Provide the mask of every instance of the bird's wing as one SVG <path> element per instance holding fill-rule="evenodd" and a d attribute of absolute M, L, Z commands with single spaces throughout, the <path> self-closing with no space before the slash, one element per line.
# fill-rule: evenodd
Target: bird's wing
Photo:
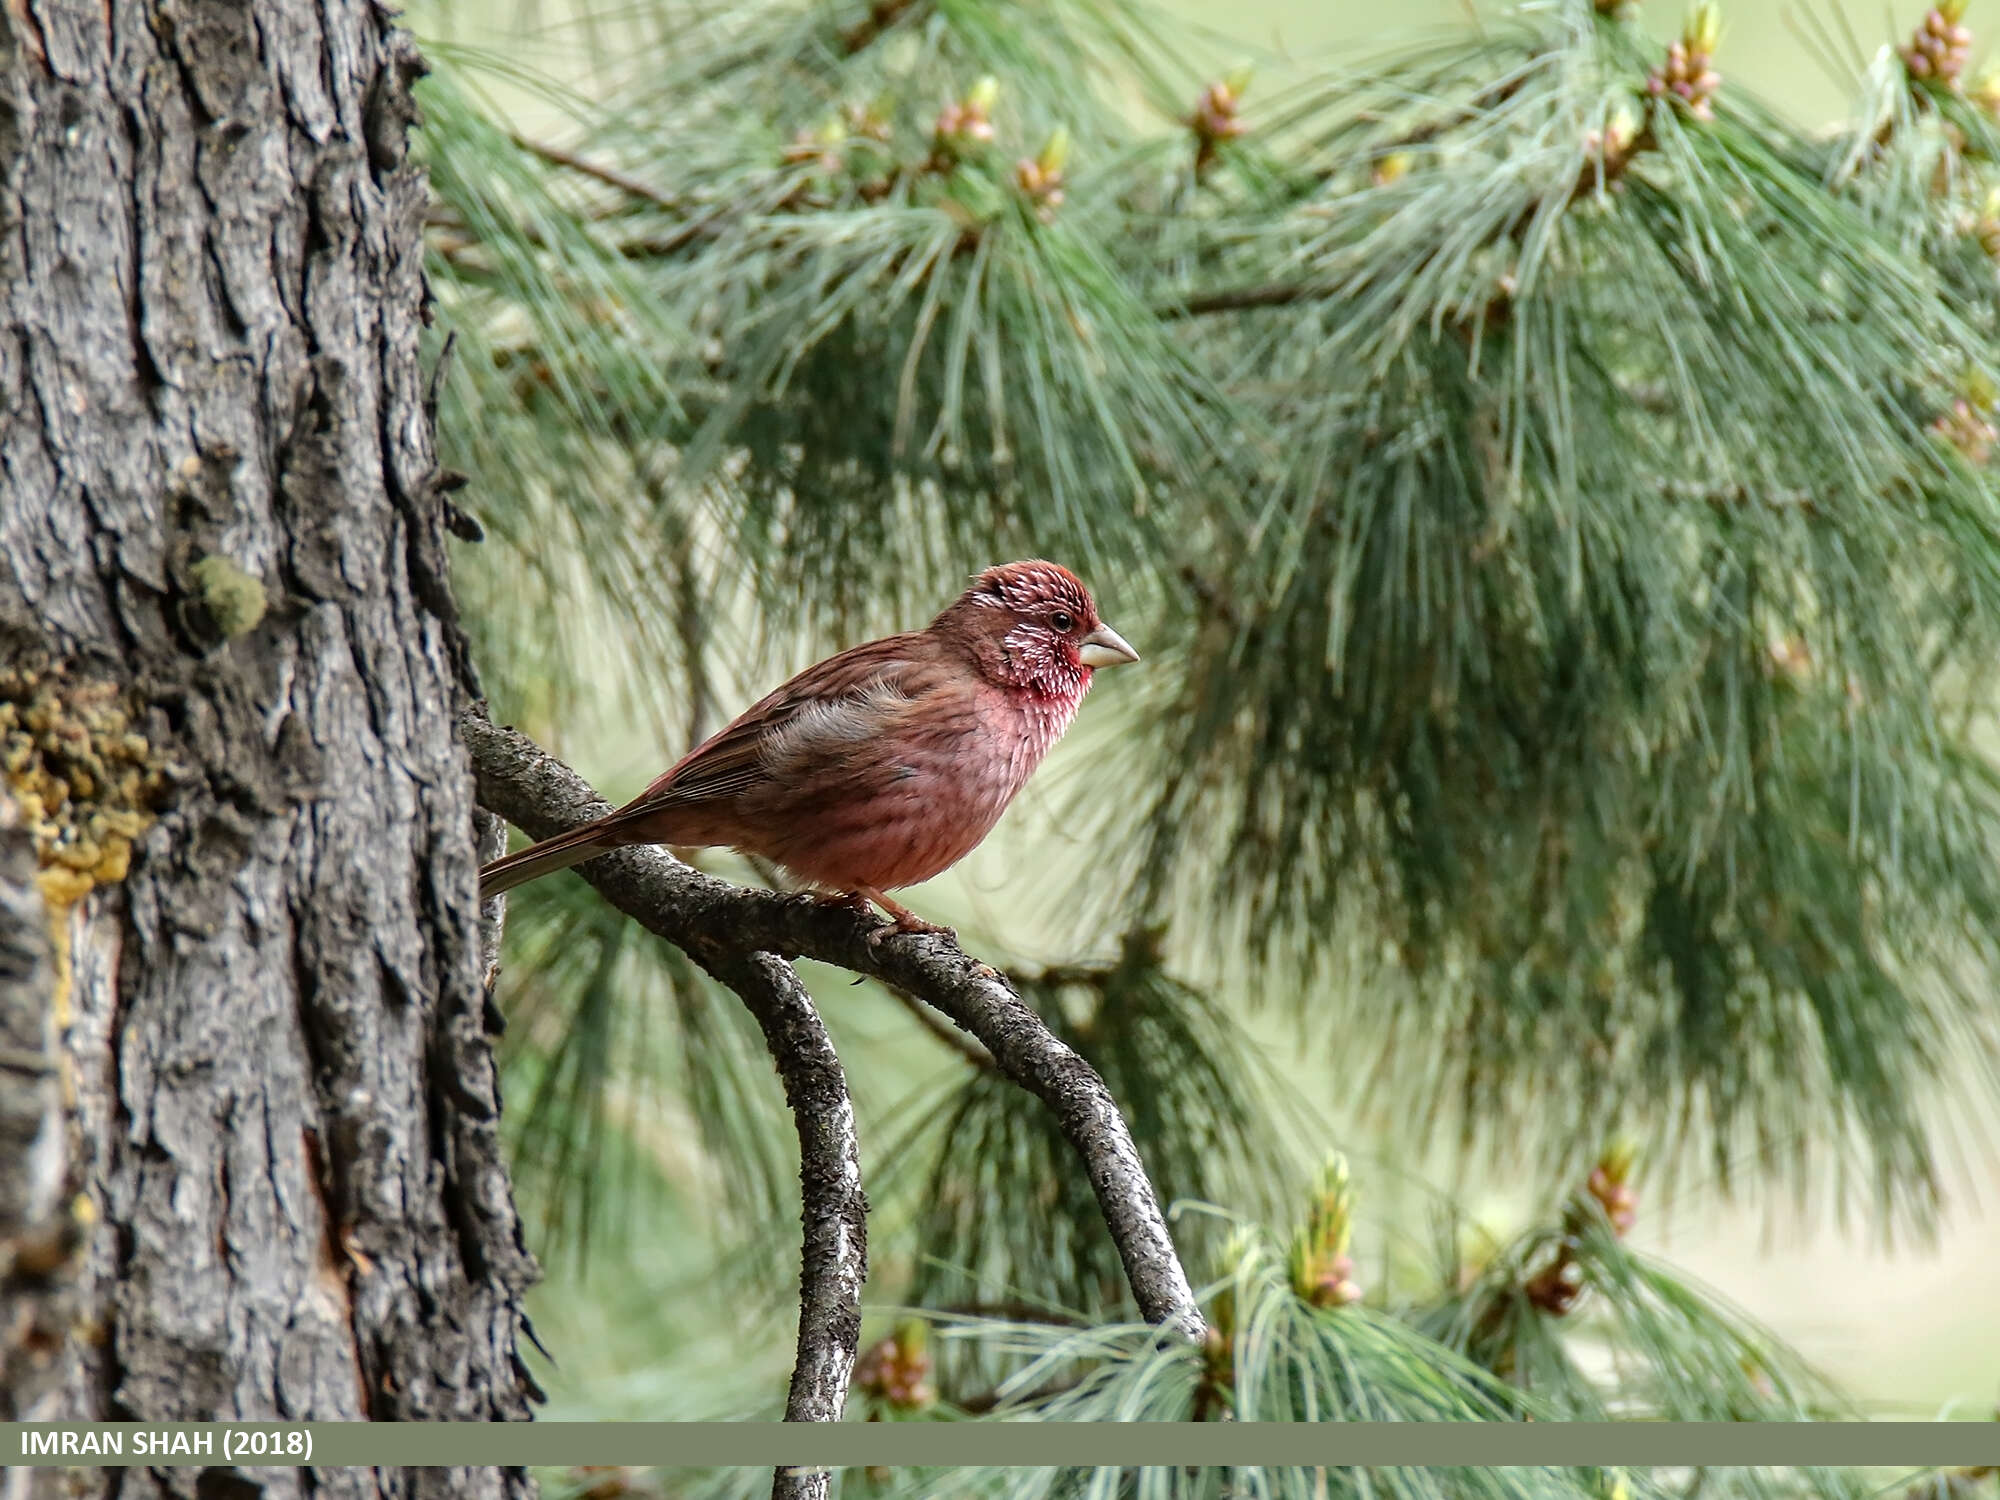
<path fill-rule="evenodd" d="M 877 640 L 848 650 L 808 668 L 749 709 L 666 771 L 620 812 L 624 813 L 740 796 L 760 786 L 788 781 L 792 767 L 825 767 L 878 738 L 939 682 L 940 648 L 934 637 L 920 632 Z"/>

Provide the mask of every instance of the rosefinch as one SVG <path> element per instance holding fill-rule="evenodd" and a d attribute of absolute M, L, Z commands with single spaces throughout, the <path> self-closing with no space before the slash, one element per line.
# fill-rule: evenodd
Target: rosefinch
<path fill-rule="evenodd" d="M 938 931 L 884 893 L 930 879 L 965 857 L 981 842 L 1074 716 L 1096 668 L 1138 660 L 1137 652 L 1099 618 L 1089 592 L 1070 570 L 1043 560 L 991 567 L 926 629 L 859 645 L 803 671 L 692 751 L 621 809 L 495 862 L 481 871 L 482 899 L 625 845 L 725 846 L 773 861 L 803 883 L 865 908 L 871 901 L 893 916 L 897 931 Z"/>

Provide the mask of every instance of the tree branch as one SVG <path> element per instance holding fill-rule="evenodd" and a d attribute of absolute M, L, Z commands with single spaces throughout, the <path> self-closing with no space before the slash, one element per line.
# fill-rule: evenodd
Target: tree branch
<path fill-rule="evenodd" d="M 1345 288 L 1338 282 L 1270 283 L 1190 295 L 1178 301 L 1159 305 L 1154 312 L 1163 320 L 1171 321 L 1224 313 L 1289 306 L 1301 302 L 1325 300 L 1342 294 Z M 1649 122 L 1629 140 L 1605 143 L 1593 154 L 1588 152 L 1574 179 L 1561 194 L 1562 206 L 1572 203 L 1619 180 L 1637 157 L 1655 149 L 1657 143 Z M 1518 238 L 1548 201 L 1545 197 L 1532 198 L 1495 238 Z M 1476 101 L 1458 114 L 1459 120 L 1475 118 L 1481 107 Z M 1518 82 L 1498 93 L 1499 100 L 1510 96 L 1518 87 Z M 1441 122 L 1431 134 L 1443 131 L 1454 121 Z M 1408 140 L 1430 139 L 1429 135 L 1413 135 Z"/>
<path fill-rule="evenodd" d="M 552 145 L 534 140 L 514 132 L 509 138 L 517 148 L 551 165 L 590 178 L 630 196 L 670 212 L 681 213 L 685 207 L 675 199 L 647 183 L 619 169 Z"/>
<path fill-rule="evenodd" d="M 612 247 L 618 254 L 632 259 L 669 257 L 701 239 L 714 237 L 727 212 L 719 209 L 701 210 L 611 165 L 517 134 L 509 135 L 512 145 L 552 166 L 595 180 L 629 197 L 680 217 L 682 223 L 668 232 L 621 240 Z M 434 250 L 452 259 L 484 241 L 451 211 L 449 205 L 434 205 L 425 222 Z M 516 224 L 513 231 L 528 243 L 545 246 L 545 239 L 532 224 Z M 438 231 L 452 237 L 440 238 Z"/>
<path fill-rule="evenodd" d="M 854 1113 L 842 1068 L 826 1028 L 796 972 L 782 959 L 767 951 L 740 951 L 697 961 L 742 998 L 759 1025 L 781 1076 L 800 1140 L 803 1242 L 798 1350 L 786 1408 L 786 1421 L 836 1421 L 842 1415 L 861 1330 L 860 1297 L 866 1273 L 866 1201 L 863 1193 Z"/>
<path fill-rule="evenodd" d="M 690 869 L 654 847 L 636 847 L 607 854 L 576 867 L 612 904 L 684 949 L 698 964 L 727 966 L 750 954 L 811 957 L 917 995 L 979 1041 L 1005 1075 L 1046 1103 L 1083 1161 L 1142 1316 L 1200 1340 L 1204 1323 L 1129 1130 L 1110 1092 L 1094 1069 L 1055 1036 L 994 969 L 967 956 L 950 938 L 938 934 L 899 935 L 871 942 L 881 929 L 853 910 L 804 898 L 736 887 Z M 476 772 L 480 802 L 539 839 L 610 810 L 575 773 L 513 730 L 498 728 L 476 707 L 462 716 L 461 727 Z"/>
<path fill-rule="evenodd" d="M 1164 304 L 1157 309 L 1157 315 L 1166 320 L 1178 320 L 1229 312 L 1287 306 L 1303 301 L 1322 300 L 1338 294 L 1337 287 L 1300 284 L 1274 283 L 1190 296 L 1181 301 Z"/>
<path fill-rule="evenodd" d="M 910 8 L 914 0 L 873 0 L 867 18 L 843 34 L 842 41 L 845 51 L 851 56 L 865 49 L 899 21 Z"/>
<path fill-rule="evenodd" d="M 622 888 L 604 891 L 613 904 L 686 951 L 701 967 L 740 997 L 761 1029 L 794 1116 L 801 1152 L 802 1243 L 799 1333 L 785 1420 L 837 1422 L 842 1415 L 859 1342 L 861 1293 L 866 1275 L 866 1214 L 853 1107 L 836 1051 L 810 996 L 788 962 L 754 946 L 691 946 L 686 924 L 663 918 L 659 900 L 631 902 Z M 489 795 L 489 779 L 476 751 L 481 823 L 508 818 L 540 838 L 607 809 L 580 779 L 545 756 L 552 780 L 574 795 L 539 817 L 521 810 L 504 795 Z M 779 1468 L 772 1500 L 820 1500 L 828 1493 L 828 1470 Z M 461 719 L 469 744 L 503 743 L 502 736 L 541 756 L 524 737 L 498 730 L 474 707 Z M 494 897 L 481 915 L 496 944 L 504 900 Z M 504 832 L 495 849 L 479 839 L 482 862 L 504 848 Z M 497 966 L 497 952 L 488 969 L 489 981 Z"/>
<path fill-rule="evenodd" d="M 741 997 L 758 1022 L 783 1082 L 800 1141 L 803 1238 L 799 1334 L 785 1417 L 790 1422 L 838 1422 L 844 1410 L 861 1329 L 860 1298 L 866 1274 L 866 1202 L 862 1187 L 854 1113 L 839 1060 L 821 1018 L 792 966 L 769 952 L 747 951 L 700 963 Z M 771 1500 L 825 1500 L 830 1488 L 829 1469 L 779 1467 L 774 1474 Z"/>

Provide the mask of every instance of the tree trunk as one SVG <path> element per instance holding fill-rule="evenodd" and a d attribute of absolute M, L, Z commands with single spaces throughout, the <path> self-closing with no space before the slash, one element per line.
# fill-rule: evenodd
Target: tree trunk
<path fill-rule="evenodd" d="M 497 1138 L 498 1101 L 479 951 L 471 777 L 452 725 L 474 688 L 447 588 L 431 425 L 420 366 L 422 174 L 404 160 L 416 50 L 369 0 L 0 0 L 0 721 L 14 830 L 0 805 L 0 1417 L 521 1420 L 535 1393 L 517 1354 L 521 1296 L 532 1279 Z M 266 1470 L 253 1483 L 354 1492 L 525 1493 L 518 1472 Z M 112 1488 L 235 1494 L 226 1476 L 104 1470 Z"/>

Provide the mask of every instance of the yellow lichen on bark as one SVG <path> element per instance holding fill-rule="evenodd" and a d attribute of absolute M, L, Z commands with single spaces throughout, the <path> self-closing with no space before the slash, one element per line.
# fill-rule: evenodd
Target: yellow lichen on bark
<path fill-rule="evenodd" d="M 18 667 L 0 670 L 0 770 L 19 816 L 33 837 L 40 867 L 37 882 L 47 910 L 55 972 L 52 1014 L 58 1030 L 68 1024 L 71 980 L 71 913 L 94 889 L 126 878 L 134 842 L 150 824 L 165 781 L 165 759 L 136 727 L 131 695 L 116 683 L 73 676 L 57 668 Z"/>

